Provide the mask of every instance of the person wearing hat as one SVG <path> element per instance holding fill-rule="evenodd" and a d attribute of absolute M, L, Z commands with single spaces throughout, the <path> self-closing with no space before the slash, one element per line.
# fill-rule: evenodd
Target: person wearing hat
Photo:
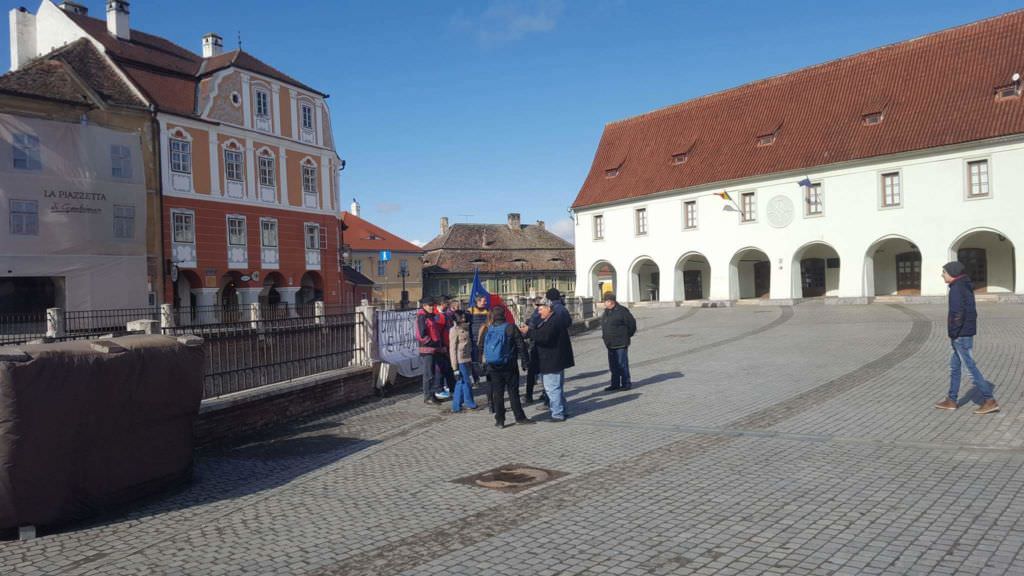
<path fill-rule="evenodd" d="M 417 340 L 422 372 L 422 392 L 425 403 L 441 403 L 435 395 L 439 390 L 435 376 L 435 370 L 439 370 L 443 375 L 444 367 L 448 365 L 446 350 L 445 320 L 443 315 L 438 312 L 436 308 L 437 300 L 433 297 L 426 296 L 420 300 L 420 308 L 417 312 L 414 336 Z"/>
<path fill-rule="evenodd" d="M 567 329 L 556 315 L 552 301 L 545 298 L 540 301 L 538 309 L 539 321 L 536 325 L 524 325 L 519 328 L 526 337 L 532 339 L 535 343 L 539 375 L 549 402 L 551 421 L 563 422 L 568 416 L 564 394 L 564 373 L 566 369 L 574 366 L 574 359 L 570 337 Z"/>
<path fill-rule="evenodd" d="M 947 329 L 952 349 L 950 364 L 950 387 L 946 398 L 936 404 L 936 408 L 946 410 L 956 410 L 958 406 L 957 400 L 961 379 L 961 365 L 966 366 L 971 376 L 975 387 L 981 395 L 981 404 L 973 413 L 982 415 L 998 412 L 1000 408 L 993 395 L 992 385 L 984 377 L 974 362 L 971 352 L 973 345 L 973 338 L 977 333 L 977 314 L 973 286 L 962 262 L 952 261 L 943 266 L 942 275 L 949 288 L 948 297 L 948 306 Z"/>
<path fill-rule="evenodd" d="M 608 361 L 611 378 L 611 384 L 604 390 L 608 392 L 631 389 L 631 384 L 628 357 L 628 350 L 631 338 L 635 333 L 637 328 L 635 319 L 628 309 L 618 304 L 614 293 L 608 292 L 603 296 L 605 311 L 601 318 L 602 330 L 602 336 L 608 352 Z"/>

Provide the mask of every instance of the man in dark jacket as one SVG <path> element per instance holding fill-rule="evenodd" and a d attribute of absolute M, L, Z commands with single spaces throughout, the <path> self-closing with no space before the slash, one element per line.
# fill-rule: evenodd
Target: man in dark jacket
<path fill-rule="evenodd" d="M 436 299 L 432 297 L 423 297 L 420 302 L 421 307 L 416 316 L 415 337 L 418 343 L 422 373 L 422 391 L 425 403 L 440 403 L 434 394 L 440 387 L 435 379 L 435 370 L 444 372 L 439 363 L 447 361 L 444 330 L 445 326 L 444 317 L 436 309 Z"/>
<path fill-rule="evenodd" d="M 942 275 L 949 288 L 948 299 L 948 336 L 951 342 L 952 352 L 950 363 L 950 387 L 947 397 L 934 406 L 939 409 L 954 410 L 958 407 L 957 400 L 961 378 L 961 364 L 965 365 L 970 373 L 975 387 L 980 392 L 982 399 L 981 405 L 973 412 L 977 414 L 988 414 L 998 412 L 1000 408 L 994 398 L 991 384 L 986 380 L 977 367 L 972 357 L 973 339 L 977 332 L 977 314 L 973 286 L 962 263 L 954 261 L 943 266 Z"/>
<path fill-rule="evenodd" d="M 564 394 L 564 370 L 574 366 L 574 357 L 568 328 L 558 317 L 550 300 L 543 298 L 538 309 L 540 320 L 536 326 L 525 325 L 520 328 L 524 334 L 535 342 L 538 360 L 538 368 L 549 403 L 551 419 L 557 422 L 564 421 L 568 415 Z"/>
<path fill-rule="evenodd" d="M 631 383 L 628 358 L 628 350 L 631 338 L 636 333 L 636 323 L 635 319 L 627 308 L 617 304 L 615 295 L 609 292 L 604 295 L 604 301 L 605 311 L 602 317 L 602 336 L 608 352 L 608 360 L 611 377 L 611 384 L 604 391 L 627 390 L 631 388 Z"/>
<path fill-rule="evenodd" d="M 520 424 L 534 424 L 526 415 L 519 398 L 519 372 L 517 368 L 517 358 L 525 372 L 527 367 L 528 357 L 525 343 L 519 330 L 512 324 L 506 322 L 505 310 L 503 306 L 497 305 L 490 310 L 490 323 L 483 328 L 479 340 L 484 371 L 490 387 L 490 404 L 494 411 L 496 427 L 505 428 L 505 411 L 504 396 L 507 391 L 515 421 Z M 501 349 L 489 350 L 489 343 L 503 341 Z M 493 352 L 505 360 L 499 364 L 487 356 Z"/>

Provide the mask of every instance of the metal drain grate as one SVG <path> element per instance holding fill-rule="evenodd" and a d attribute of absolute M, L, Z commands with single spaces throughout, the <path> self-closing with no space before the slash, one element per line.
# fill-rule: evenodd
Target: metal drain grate
<path fill-rule="evenodd" d="M 451 482 L 476 486 L 503 492 L 515 493 L 566 475 L 566 472 L 554 471 L 521 464 L 508 464 L 503 466 L 465 477 L 456 479 Z"/>

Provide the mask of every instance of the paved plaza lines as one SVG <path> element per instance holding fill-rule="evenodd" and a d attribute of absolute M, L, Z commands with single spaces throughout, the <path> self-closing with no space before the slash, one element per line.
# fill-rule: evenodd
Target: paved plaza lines
<path fill-rule="evenodd" d="M 485 412 L 448 416 L 408 395 L 301 423 L 247 444 L 202 453 L 194 485 L 125 513 L 27 542 L 0 542 L 0 574 L 1003 574 L 1024 573 L 1024 561 L 1017 559 L 1024 541 L 1024 425 L 1020 362 L 1024 353 L 1024 307 L 983 305 L 976 351 L 980 365 L 995 383 L 1004 412 L 987 418 L 970 414 L 971 403 L 950 414 L 929 407 L 944 393 L 948 352 L 941 306 L 827 306 L 811 303 L 790 307 L 741 307 L 730 309 L 636 309 L 641 330 L 631 350 L 635 387 L 629 392 L 606 394 L 605 354 L 595 333 L 576 339 L 577 367 L 569 372 L 568 393 L 574 419 L 494 430 Z M 450 481 L 509 463 L 523 463 L 568 474 L 515 495 Z"/>

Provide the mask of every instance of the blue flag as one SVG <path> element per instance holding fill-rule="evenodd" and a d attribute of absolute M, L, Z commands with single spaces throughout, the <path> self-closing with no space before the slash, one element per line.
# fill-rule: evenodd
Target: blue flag
<path fill-rule="evenodd" d="M 812 181 L 808 178 L 806 178 L 798 182 L 798 185 L 805 188 L 810 188 L 812 185 Z"/>
<path fill-rule="evenodd" d="M 490 308 L 491 301 L 490 294 L 485 288 L 480 279 L 479 274 L 479 269 L 477 268 L 474 274 L 473 283 L 470 294 L 469 306 L 476 306 L 477 296 L 483 296 L 486 300 L 486 307 Z"/>

